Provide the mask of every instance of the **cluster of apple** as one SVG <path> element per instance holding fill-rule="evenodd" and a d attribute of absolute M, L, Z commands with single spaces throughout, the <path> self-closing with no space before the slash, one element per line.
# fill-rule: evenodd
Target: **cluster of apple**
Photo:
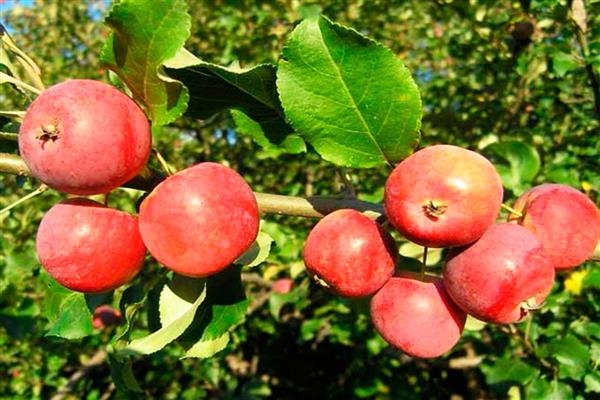
<path fill-rule="evenodd" d="M 474 152 L 447 144 L 424 148 L 398 164 L 386 182 L 384 203 L 387 219 L 405 238 L 425 247 L 450 248 L 442 277 L 400 271 L 398 252 L 394 240 L 381 225 L 355 210 L 338 210 L 322 218 L 308 235 L 303 254 L 307 269 L 316 281 L 342 297 L 371 297 L 371 316 L 376 329 L 390 344 L 416 357 L 436 357 L 446 352 L 460 339 L 467 313 L 487 322 L 506 323 L 521 321 L 530 310 L 538 308 L 551 290 L 556 269 L 569 269 L 583 262 L 591 255 L 600 237 L 600 214 L 592 201 L 579 191 L 563 185 L 541 185 L 519 198 L 507 223 L 495 223 L 502 204 L 503 190 L 499 175 L 488 160 Z M 125 284 L 141 270 L 147 251 L 170 270 L 191 277 L 208 277 L 228 267 L 254 243 L 259 230 L 259 212 L 256 198 L 244 179 L 229 167 L 206 162 L 188 168 L 166 178 L 143 200 L 137 217 L 83 197 L 70 198 L 55 205 L 45 214 L 38 231 L 35 247 L 42 265 L 55 280 L 70 289 L 89 293 L 109 291 Z M 69 194 L 83 196 L 107 193 L 136 176 L 147 163 L 151 149 L 150 127 L 143 111 L 128 97 L 109 85 L 89 80 L 70 80 L 47 89 L 29 106 L 19 133 L 19 149 L 32 174 L 50 187 Z"/>
<path fill-rule="evenodd" d="M 410 355 L 426 358 L 439 356 L 450 350 L 460 338 L 468 314 L 487 322 L 503 324 L 521 321 L 532 310 L 539 308 L 552 289 L 556 270 L 570 269 L 582 263 L 591 256 L 600 237 L 600 214 L 592 201 L 582 193 L 568 186 L 556 184 L 546 184 L 533 188 L 518 199 L 506 223 L 496 223 L 503 196 L 501 180 L 493 165 L 484 157 L 472 151 L 449 145 L 434 145 L 418 151 L 400 163 L 388 178 L 385 188 L 384 205 L 388 220 L 405 238 L 427 248 L 450 248 L 441 277 L 403 271 L 393 239 L 379 224 L 355 210 L 338 210 L 321 219 L 308 235 L 304 250 L 304 258 L 307 269 L 318 282 L 340 296 L 351 297 L 371 296 L 371 318 L 376 329 L 388 343 Z"/>
<path fill-rule="evenodd" d="M 36 239 L 36 251 L 42 265 L 52 277 L 62 285 L 76 291 L 94 293 L 110 291 L 130 281 L 141 270 L 147 250 L 164 265 L 180 274 L 193 277 L 207 277 L 227 267 L 252 245 L 258 234 L 259 214 L 255 195 L 240 175 L 231 169 L 219 164 L 206 162 L 198 164 L 172 175 L 159 184 L 143 201 L 137 217 L 83 197 L 73 197 L 54 205 L 45 215 L 40 224 Z M 107 193 L 136 176 L 146 164 L 151 151 L 151 136 L 149 124 L 143 111 L 127 96 L 111 86 L 93 80 L 70 80 L 49 88 L 33 101 L 27 111 L 19 132 L 20 153 L 33 175 L 50 187 L 69 194 L 83 196 Z"/>

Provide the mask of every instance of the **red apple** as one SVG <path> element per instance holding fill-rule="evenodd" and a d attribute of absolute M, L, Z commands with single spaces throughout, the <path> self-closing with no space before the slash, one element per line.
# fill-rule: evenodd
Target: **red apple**
<path fill-rule="evenodd" d="M 92 321 L 92 326 L 96 329 L 100 330 L 120 323 L 122 316 L 121 312 L 115 309 L 109 305 L 101 305 L 96 308 L 93 314 Z"/>
<path fill-rule="evenodd" d="M 535 236 L 528 230 L 516 224 L 503 223 L 491 226 L 479 240 L 467 247 L 451 251 L 445 264 L 443 273 L 446 290 L 455 302 L 466 312 L 483 321 L 497 323 L 511 323 L 521 321 L 530 310 L 539 308 L 551 290 L 555 274 L 554 269 L 544 253 L 541 245 Z"/>
<path fill-rule="evenodd" d="M 19 134 L 19 145 L 20 153 L 33 175 L 54 189 L 73 194 L 88 195 L 109 192 L 137 175 L 147 162 L 151 148 L 151 138 L 149 124 L 143 111 L 127 96 L 113 87 L 98 81 L 76 79 L 63 82 L 47 89 L 31 103 L 25 115 Z"/>
<path fill-rule="evenodd" d="M 403 272 L 397 276 L 393 277 L 376 293 L 371 302 L 371 317 L 375 327 L 382 337 L 393 346 L 412 356 L 423 358 L 438 357 L 449 351 L 459 340 L 466 320 L 466 314 L 454 304 L 446 292 L 441 278 L 407 272 Z"/>
<path fill-rule="evenodd" d="M 289 293 L 292 289 L 293 285 L 293 280 L 289 278 L 282 278 L 277 280 L 273 283 L 272 288 L 273 292 L 279 293 L 281 294 L 285 294 Z"/>
<path fill-rule="evenodd" d="M 349 297 L 358 297 L 367 296 L 375 292 L 389 280 L 394 272 L 397 249 L 391 236 L 378 224 L 356 210 L 346 209 L 336 211 L 322 218 L 310 232 L 306 241 L 303 254 L 307 270 L 322 284 L 338 295 Z"/>
<path fill-rule="evenodd" d="M 422 149 L 398 164 L 386 182 L 385 188 L 384 205 L 387 216 L 394 227 L 404 236 L 415 243 L 428 247 L 443 247 L 462 246 L 477 240 L 494 221 L 501 207 L 503 192 L 501 179 L 494 167 L 486 158 L 472 151 L 449 145 L 436 145 Z"/>
<path fill-rule="evenodd" d="M 242 177 L 233 170 L 219 164 L 206 162 L 190 167 L 171 176 L 157 186 L 141 204 L 139 219 L 141 235 L 151 254 L 160 262 L 177 273 L 192 277 L 204 277 L 217 273 L 228 266 L 251 246 L 257 236 L 259 227 L 259 211 L 254 193 Z"/>
<path fill-rule="evenodd" d="M 509 221 L 517 222 L 535 234 L 542 245 L 546 254 L 556 269 L 561 270 L 573 268 L 579 265 L 591 257 L 600 238 L 600 213 L 593 202 L 584 194 L 569 186 L 558 184 L 543 184 L 532 189 L 521 196 L 515 204 L 514 208 L 521 213 L 524 217 L 509 216 Z"/>
<path fill-rule="evenodd" d="M 96 202 L 83 198 L 75 198 L 60 202 L 51 208 L 45 215 L 40 224 L 36 239 L 36 248 L 39 260 L 48 273 L 63 286 L 79 292 L 93 293 L 110 291 L 124 284 L 133 278 L 142 267 L 146 250 L 139 232 L 137 219 L 130 214 L 106 207 Z"/>

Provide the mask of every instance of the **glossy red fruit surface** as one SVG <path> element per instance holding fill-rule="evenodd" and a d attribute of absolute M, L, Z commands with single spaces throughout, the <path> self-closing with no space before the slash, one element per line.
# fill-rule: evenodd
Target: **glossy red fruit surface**
<path fill-rule="evenodd" d="M 290 292 L 292 290 L 293 286 L 293 280 L 289 278 L 282 278 L 277 280 L 273 283 L 272 288 L 273 292 L 279 293 L 282 294 L 286 294 Z"/>
<path fill-rule="evenodd" d="M 424 358 L 438 357 L 449 351 L 458 341 L 462 333 L 466 319 L 466 315 L 459 307 L 454 304 L 446 292 L 441 278 L 426 276 L 422 277 L 418 274 L 408 272 L 404 272 L 392 278 L 375 294 L 371 301 L 371 318 L 376 329 L 385 340 L 393 346 L 412 356 Z"/>
<path fill-rule="evenodd" d="M 322 284 L 336 294 L 347 297 L 360 297 L 367 296 L 375 292 L 389 280 L 394 272 L 397 249 L 391 236 L 377 223 L 356 210 L 345 209 L 335 211 L 321 219 L 313 228 L 307 238 L 304 248 L 303 255 L 307 270 Z"/>
<path fill-rule="evenodd" d="M 177 173 L 159 184 L 142 203 L 139 218 L 141 235 L 151 254 L 160 262 L 177 273 L 192 277 L 204 277 L 217 273 L 228 266 L 251 246 L 257 236 L 259 227 L 259 212 L 255 196 L 251 189 L 241 176 L 233 170 L 220 164 L 206 162 L 191 167 Z"/>
<path fill-rule="evenodd" d="M 47 89 L 29 105 L 19 132 L 19 145 L 20 153 L 33 175 L 54 189 L 73 194 L 88 195 L 109 192 L 136 176 L 147 162 L 151 148 L 151 137 L 149 124 L 143 111 L 128 96 L 111 86 L 97 81 L 76 79 L 63 82 Z"/>
<path fill-rule="evenodd" d="M 99 305 L 95 310 L 92 317 L 92 326 L 96 329 L 101 330 L 120 323 L 122 318 L 121 312 L 109 305 Z"/>
<path fill-rule="evenodd" d="M 48 273 L 63 286 L 76 291 L 90 293 L 110 291 L 122 285 L 132 279 L 142 267 L 146 250 L 139 232 L 137 219 L 130 214 L 106 207 L 96 202 L 82 198 L 75 198 L 58 203 L 46 213 L 40 224 L 36 239 L 36 248 L 39 260 Z"/>
<path fill-rule="evenodd" d="M 600 212 L 592 201 L 584 194 L 569 186 L 558 184 L 543 184 L 532 189 L 521 196 L 515 204 L 514 208 L 521 213 L 524 217 L 509 216 L 509 221 L 515 221 L 535 234 L 542 245 L 546 254 L 556 269 L 561 270 L 573 268 L 581 264 L 591 256 L 600 238 Z"/>
<path fill-rule="evenodd" d="M 494 221 L 501 207 L 503 192 L 501 180 L 493 165 L 484 157 L 472 151 L 449 145 L 434 145 L 418 151 L 400 163 L 388 178 L 385 187 L 384 204 L 387 216 L 392 224 L 403 236 L 420 245 L 430 247 L 445 247 L 462 246 L 477 240 Z"/>
<path fill-rule="evenodd" d="M 488 229 L 480 239 L 471 245 L 451 252 L 444 267 L 444 284 L 449 295 L 464 311 L 483 321 L 497 323 L 511 323 L 521 321 L 531 309 L 539 308 L 552 289 L 555 274 L 554 269 L 544 253 L 541 245 L 535 236 L 528 230 L 516 224 L 503 223 L 494 225 Z"/>

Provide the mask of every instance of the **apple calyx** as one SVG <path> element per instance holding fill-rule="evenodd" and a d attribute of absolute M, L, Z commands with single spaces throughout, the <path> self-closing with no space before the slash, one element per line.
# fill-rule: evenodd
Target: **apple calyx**
<path fill-rule="evenodd" d="M 423 203 L 423 208 L 427 216 L 433 218 L 437 219 L 445 213 L 448 208 L 447 202 L 440 200 L 426 200 L 424 204 Z"/>
<path fill-rule="evenodd" d="M 36 135 L 36 138 L 44 143 L 50 140 L 54 141 L 58 139 L 60 133 L 60 129 L 56 120 L 54 123 L 42 125 L 40 128 L 40 132 Z"/>
<path fill-rule="evenodd" d="M 316 274 L 313 273 L 312 275 L 312 279 L 319 285 L 327 289 L 328 288 L 330 288 L 330 285 L 324 280 Z"/>
<path fill-rule="evenodd" d="M 542 305 L 538 303 L 536 298 L 537 297 L 533 296 L 521 302 L 520 306 L 522 317 L 521 319 L 525 318 L 531 311 L 534 311 L 539 309 L 542 308 Z"/>

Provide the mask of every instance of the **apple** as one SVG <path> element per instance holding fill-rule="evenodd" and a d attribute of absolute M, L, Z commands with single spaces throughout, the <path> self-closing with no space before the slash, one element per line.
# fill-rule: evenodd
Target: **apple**
<path fill-rule="evenodd" d="M 440 356 L 449 351 L 458 341 L 462 333 L 466 319 L 466 314 L 456 305 L 452 301 L 446 292 L 441 278 L 408 272 L 402 272 L 388 281 L 373 297 L 371 301 L 371 318 L 376 329 L 383 338 L 391 345 L 412 356 L 423 358 L 431 358 Z"/>
<path fill-rule="evenodd" d="M 282 278 L 277 280 L 273 283 L 272 288 L 273 292 L 281 294 L 286 294 L 290 292 L 292 290 L 293 286 L 293 280 L 289 278 Z"/>
<path fill-rule="evenodd" d="M 576 267 L 591 257 L 600 238 L 600 213 L 594 203 L 584 194 L 570 186 L 559 184 L 545 184 L 534 187 L 522 195 L 516 202 L 514 208 L 524 216 L 509 215 L 509 220 L 520 224 L 535 234 L 540 242 L 547 256 L 558 271 Z"/>
<path fill-rule="evenodd" d="M 478 239 L 489 226 L 495 221 L 501 206 L 503 194 L 501 179 L 493 165 L 484 157 L 472 151 L 449 145 L 434 145 L 418 151 L 398 164 L 386 181 L 384 196 L 384 205 L 387 217 L 394 227 L 409 240 L 426 247 L 449 247 L 466 245 Z"/>
<path fill-rule="evenodd" d="M 191 277 L 207 277 L 223 270 L 249 248 L 257 237 L 259 228 L 259 212 L 256 199 L 251 189 L 241 176 L 233 170 L 217 163 L 204 162 L 183 170 L 169 177 L 158 185 L 144 200 L 140 207 L 139 220 L 141 235 L 150 253 L 160 262 L 170 269 L 180 274 Z"/>
<path fill-rule="evenodd" d="M 122 315 L 120 311 L 115 309 L 109 305 L 99 305 L 95 310 L 93 314 L 92 321 L 92 326 L 96 329 L 100 330 L 115 325 L 119 324 L 122 318 Z"/>
<path fill-rule="evenodd" d="M 93 80 L 74 79 L 57 84 L 47 89 L 30 104 L 19 131 L 19 152 L 33 175 L 49 186 L 63 192 L 80 195 L 88 195 L 106 193 L 120 186 L 137 175 L 147 162 L 151 149 L 151 137 L 149 124 L 144 113 L 133 100 L 112 86 Z"/>
<path fill-rule="evenodd" d="M 508 223 L 492 225 L 479 240 L 469 246 L 451 251 L 444 266 L 443 275 L 445 288 L 456 304 L 466 312 L 483 321 L 495 323 L 511 323 L 520 321 L 532 310 L 539 308 L 552 289 L 555 273 L 553 268 L 536 236 L 522 226 Z"/>
<path fill-rule="evenodd" d="M 397 249 L 391 236 L 377 223 L 356 210 L 348 209 L 343 209 L 332 212 L 320 220 L 310 232 L 305 243 L 303 254 L 304 260 L 307 270 L 318 282 L 338 295 L 346 297 L 361 297 L 370 295 L 383 286 L 393 276 L 397 254 Z"/>
<path fill-rule="evenodd" d="M 130 281 L 139 271 L 143 265 L 146 249 L 140 236 L 137 218 L 127 213 L 106 207 L 99 203 L 85 198 L 73 198 L 61 202 L 52 207 L 43 217 L 36 236 L 36 249 L 38 257 L 43 267 L 58 283 L 72 290 L 87 293 L 96 293 L 110 291 Z"/>

